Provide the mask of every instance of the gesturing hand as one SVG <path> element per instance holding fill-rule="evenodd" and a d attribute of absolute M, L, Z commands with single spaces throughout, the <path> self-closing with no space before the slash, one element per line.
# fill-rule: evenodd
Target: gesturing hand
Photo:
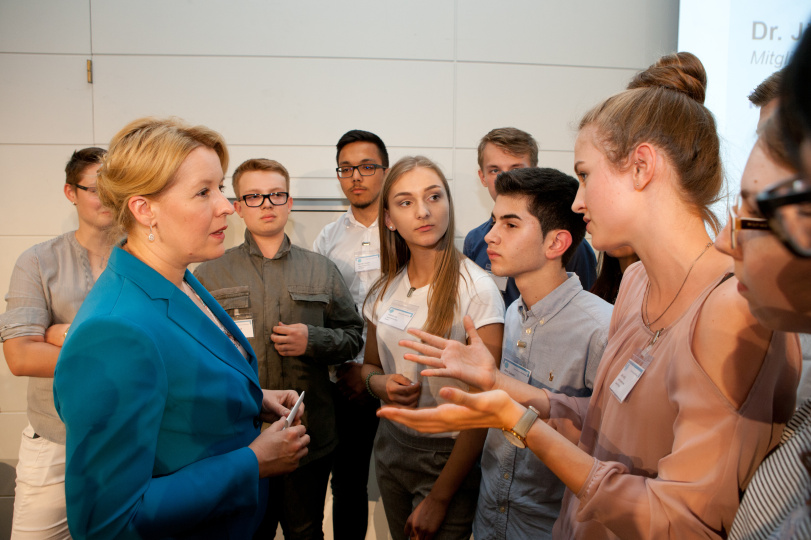
<path fill-rule="evenodd" d="M 502 428 L 513 427 L 526 409 L 511 399 L 507 393 L 501 390 L 496 390 L 480 393 L 470 393 L 453 387 L 443 387 L 438 394 L 449 402 L 434 408 L 424 408 L 413 410 L 394 407 L 384 407 L 377 411 L 378 416 L 397 422 L 421 432 L 430 433 L 438 433 L 479 428 Z"/>
<path fill-rule="evenodd" d="M 308 342 L 308 329 L 307 325 L 301 323 L 291 324 L 285 324 L 280 321 L 278 325 L 273 327 L 271 338 L 278 353 L 282 356 L 300 356 L 305 354 Z"/>
<path fill-rule="evenodd" d="M 435 369 L 426 369 L 421 372 L 423 376 L 446 377 L 455 378 L 472 386 L 485 391 L 493 389 L 496 383 L 498 372 L 496 361 L 479 336 L 472 320 L 469 316 L 464 316 L 464 327 L 469 337 L 470 345 L 465 345 L 457 341 L 441 338 L 416 329 L 409 329 L 408 332 L 422 340 L 422 343 L 408 340 L 400 340 L 400 345 L 414 350 L 421 354 L 405 354 L 404 359 L 430 366 Z"/>

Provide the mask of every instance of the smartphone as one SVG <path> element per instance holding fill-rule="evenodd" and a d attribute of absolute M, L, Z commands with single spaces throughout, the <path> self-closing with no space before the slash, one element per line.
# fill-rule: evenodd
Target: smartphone
<path fill-rule="evenodd" d="M 297 401 L 291 410 L 285 421 L 285 425 L 283 429 L 289 427 L 295 419 L 297 412 L 303 400 L 305 393 L 303 390 Z"/>

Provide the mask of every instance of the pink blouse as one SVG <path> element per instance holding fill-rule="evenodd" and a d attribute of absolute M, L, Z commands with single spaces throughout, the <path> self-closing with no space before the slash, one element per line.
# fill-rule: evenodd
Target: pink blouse
<path fill-rule="evenodd" d="M 793 411 L 801 358 L 797 336 L 775 331 L 762 366 L 744 404 L 737 410 L 721 393 L 694 358 L 691 348 L 695 325 L 707 296 L 722 282 L 722 275 L 703 291 L 690 308 L 661 335 L 651 350 L 653 360 L 622 404 L 608 389 L 634 352 L 647 346 L 654 334 L 642 323 L 641 305 L 648 278 L 641 262 L 628 268 L 613 312 L 608 343 L 598 371 L 594 393 L 590 400 L 551 393 L 551 424 L 595 458 L 593 467 L 580 493 L 566 492 L 553 537 L 562 539 L 639 538 L 724 538 L 731 526 L 742 492 L 760 462 L 779 441 L 782 429 Z"/>

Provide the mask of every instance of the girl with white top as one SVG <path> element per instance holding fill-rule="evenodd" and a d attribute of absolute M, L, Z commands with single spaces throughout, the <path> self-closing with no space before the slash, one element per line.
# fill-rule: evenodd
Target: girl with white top
<path fill-rule="evenodd" d="M 440 387 L 450 385 L 467 389 L 462 382 L 445 378 L 420 379 L 421 366 L 404 360 L 403 356 L 408 350 L 399 344 L 410 328 L 421 329 L 464 343 L 467 338 L 462 322 L 464 316 L 470 316 L 482 339 L 494 357 L 500 358 L 504 308 L 498 288 L 488 275 L 456 249 L 453 242 L 454 220 L 453 206 L 447 181 L 438 166 L 424 156 L 404 157 L 391 168 L 381 191 L 380 222 L 381 276 L 372 287 L 364 305 L 364 314 L 369 326 L 363 373 L 369 392 L 387 404 L 410 408 L 435 406 L 443 401 L 438 396 Z M 375 443 L 375 458 L 377 477 L 392 538 L 469 538 L 478 493 L 479 479 L 476 462 L 487 431 L 448 432 L 428 435 L 383 420 L 380 425 Z"/>

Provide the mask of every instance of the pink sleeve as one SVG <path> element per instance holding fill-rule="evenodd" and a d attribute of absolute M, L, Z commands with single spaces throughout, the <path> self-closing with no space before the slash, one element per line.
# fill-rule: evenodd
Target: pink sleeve
<path fill-rule="evenodd" d="M 574 444 L 578 444 L 582 429 L 582 425 L 588 408 L 590 397 L 574 397 L 563 394 L 550 392 L 546 391 L 550 404 L 550 414 L 548 424 Z"/>
<path fill-rule="evenodd" d="M 693 399 L 679 404 L 680 409 L 673 427 L 675 437 L 672 452 L 659 460 L 657 471 L 634 469 L 633 456 L 629 456 L 628 464 L 595 460 L 595 464 L 580 492 L 576 494 L 579 504 L 576 513 L 577 521 L 596 520 L 621 538 L 723 538 L 729 530 L 739 503 L 740 491 L 746 484 L 757 465 L 778 442 L 780 429 L 724 407 L 716 400 Z M 642 426 L 629 426 L 629 429 L 639 429 L 641 438 L 651 434 Z"/>

